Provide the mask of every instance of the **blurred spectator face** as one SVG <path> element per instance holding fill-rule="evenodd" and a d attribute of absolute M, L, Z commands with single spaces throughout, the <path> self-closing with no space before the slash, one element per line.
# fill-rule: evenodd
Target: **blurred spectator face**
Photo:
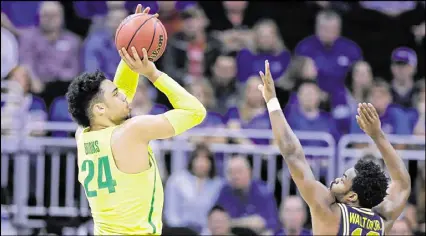
<path fill-rule="evenodd" d="M 389 235 L 413 235 L 409 225 L 408 221 L 407 221 L 403 219 L 398 219 L 394 224 L 392 228 L 389 233 Z"/>
<path fill-rule="evenodd" d="M 300 197 L 296 196 L 289 196 L 284 202 L 280 213 L 282 221 L 284 224 L 287 231 L 292 235 L 299 232 L 299 231 L 303 226 L 306 220 L 306 212 L 304 206 L 303 201 Z"/>
<path fill-rule="evenodd" d="M 305 83 L 300 86 L 298 93 L 298 98 L 301 106 L 305 111 L 309 111 L 318 109 L 320 102 L 320 91 L 317 85 L 312 83 Z"/>
<path fill-rule="evenodd" d="M 126 18 L 128 14 L 126 10 L 124 9 L 113 9 L 115 10 L 110 10 L 106 16 L 106 25 L 111 31 L 115 33 L 121 22 Z"/>
<path fill-rule="evenodd" d="M 167 13 L 172 12 L 175 10 L 176 1 L 157 1 L 157 3 L 161 12 L 163 13 Z"/>
<path fill-rule="evenodd" d="M 218 210 L 214 210 L 210 215 L 208 221 L 208 225 L 209 229 L 213 236 L 214 235 L 229 235 L 230 229 L 230 219 L 229 215 L 225 212 Z"/>
<path fill-rule="evenodd" d="M 354 87 L 366 87 L 370 86 L 373 80 L 373 78 L 372 71 L 370 66 L 367 62 L 361 61 L 363 62 L 359 62 L 354 65 L 353 74 L 352 73 L 353 83 Z"/>
<path fill-rule="evenodd" d="M 379 114 L 384 112 L 392 101 L 392 97 L 387 87 L 378 85 L 374 85 L 370 92 L 369 102 L 377 109 L 377 110 Z"/>
<path fill-rule="evenodd" d="M 40 16 L 40 25 L 41 29 L 47 32 L 53 32 L 57 31 L 61 29 L 63 24 L 63 8 L 61 4 L 59 2 L 55 1 L 47 1 L 41 3 L 40 8 L 39 14 Z"/>
<path fill-rule="evenodd" d="M 393 62 L 391 66 L 391 70 L 393 75 L 393 78 L 398 82 L 404 82 L 412 80 L 415 73 L 416 68 L 412 65 L 406 63 L 400 62 Z"/>
<path fill-rule="evenodd" d="M 322 43 L 328 45 L 333 44 L 336 39 L 340 36 L 341 28 L 341 24 L 340 19 L 336 16 L 328 16 L 320 13 L 317 18 L 316 27 L 316 34 Z"/>
<path fill-rule="evenodd" d="M 26 67 L 20 66 L 18 66 L 10 72 L 10 75 L 9 80 L 17 82 L 22 88 L 24 92 L 24 93 L 28 93 L 30 91 L 31 87 L 31 79 L 29 71 Z"/>
<path fill-rule="evenodd" d="M 211 85 L 206 81 L 204 79 L 203 81 L 199 81 L 195 82 L 190 85 L 190 91 L 207 109 L 211 108 L 215 105 L 214 96 L 214 92 Z"/>
<path fill-rule="evenodd" d="M 252 107 L 259 107 L 263 105 L 264 103 L 264 101 L 261 93 L 257 88 L 260 83 L 261 85 L 261 80 L 259 77 L 255 76 L 250 78 L 249 78 L 246 85 L 245 96 L 246 101 L 249 106 Z"/>
<path fill-rule="evenodd" d="M 245 10 L 248 4 L 248 2 L 246 1 L 223 1 L 223 5 L 226 11 L 231 12 L 241 12 Z"/>
<path fill-rule="evenodd" d="M 186 35 L 190 37 L 194 37 L 197 33 L 204 31 L 207 26 L 207 19 L 202 9 L 201 9 L 197 7 L 193 7 L 188 9 L 182 13 L 183 25 L 183 31 Z"/>
<path fill-rule="evenodd" d="M 196 156 L 193 160 L 193 165 L 192 170 L 195 176 L 202 178 L 207 177 L 211 167 L 211 165 L 210 161 L 208 157 L 209 154 L 205 151 L 199 151 Z"/>
<path fill-rule="evenodd" d="M 250 184 L 251 180 L 251 173 L 249 164 L 247 160 L 243 157 L 234 157 L 234 158 L 229 159 L 227 168 L 228 180 L 231 186 L 236 189 L 240 190 L 244 190 L 248 188 Z"/>
<path fill-rule="evenodd" d="M 276 50 L 274 50 L 277 46 L 279 38 L 278 35 L 277 28 L 274 22 L 272 21 L 267 20 L 254 27 L 255 29 L 255 39 L 257 46 L 257 48 L 264 52 L 272 52 Z"/>
<path fill-rule="evenodd" d="M 311 58 L 307 57 L 306 58 L 305 62 L 303 66 L 302 73 L 303 78 L 310 79 L 316 79 L 318 72 L 317 68 L 314 61 Z"/>
<path fill-rule="evenodd" d="M 219 56 L 216 60 L 215 64 L 214 64 L 213 68 L 214 80 L 215 78 L 217 84 L 222 85 L 227 85 L 235 78 L 237 70 L 236 67 L 236 63 L 234 58 L 230 56 Z"/>

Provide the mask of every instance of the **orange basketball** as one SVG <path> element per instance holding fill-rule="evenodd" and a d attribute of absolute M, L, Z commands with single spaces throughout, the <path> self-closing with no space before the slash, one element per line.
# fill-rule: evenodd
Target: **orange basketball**
<path fill-rule="evenodd" d="M 130 55 L 132 55 L 131 46 L 135 47 L 141 59 L 143 59 L 142 48 L 146 48 L 149 60 L 156 61 L 162 56 L 166 48 L 167 42 L 167 33 L 161 21 L 151 14 L 141 13 L 133 14 L 124 19 L 116 31 L 115 39 L 115 43 L 118 50 L 124 47 Z"/>

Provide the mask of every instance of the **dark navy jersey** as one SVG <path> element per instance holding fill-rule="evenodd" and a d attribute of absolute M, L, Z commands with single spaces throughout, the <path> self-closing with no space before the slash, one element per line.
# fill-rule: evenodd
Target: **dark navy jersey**
<path fill-rule="evenodd" d="M 374 213 L 371 209 L 365 208 L 360 208 L 348 206 L 344 204 L 338 203 L 341 213 L 339 231 L 338 235 L 377 236 L 384 236 L 384 222 L 382 218 L 378 214 Z"/>

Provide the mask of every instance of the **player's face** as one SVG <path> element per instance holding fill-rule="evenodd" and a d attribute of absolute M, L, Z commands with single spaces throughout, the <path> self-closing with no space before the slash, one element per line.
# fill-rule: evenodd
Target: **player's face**
<path fill-rule="evenodd" d="M 338 178 L 335 179 L 330 185 L 330 190 L 336 199 L 337 202 L 346 203 L 352 200 L 353 200 L 353 194 L 355 194 L 351 191 L 352 185 L 352 180 L 356 177 L 356 173 L 354 168 L 350 168 L 344 173 L 342 177 Z"/>
<path fill-rule="evenodd" d="M 212 235 L 225 235 L 229 234 L 230 230 L 230 226 L 229 222 L 230 220 L 228 214 L 224 212 L 216 210 L 212 212 L 213 213 L 209 216 L 208 225 Z"/>
<path fill-rule="evenodd" d="M 129 117 L 130 112 L 130 108 L 125 95 L 121 92 L 117 88 L 114 83 L 109 80 L 104 80 L 101 84 L 101 88 L 104 94 L 105 113 L 106 117 L 112 121 L 116 124 L 119 124 Z"/>

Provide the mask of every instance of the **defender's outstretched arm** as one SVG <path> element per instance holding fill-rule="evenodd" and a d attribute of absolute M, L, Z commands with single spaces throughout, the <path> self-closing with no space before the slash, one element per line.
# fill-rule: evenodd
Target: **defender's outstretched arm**
<path fill-rule="evenodd" d="M 321 183 L 316 180 L 309 164 L 306 159 L 300 142 L 292 130 L 283 113 L 275 93 L 274 81 L 269 70 L 269 64 L 266 60 L 265 65 L 265 75 L 262 71 L 260 74 L 264 85 L 259 85 L 259 89 L 262 93 L 267 103 L 268 110 L 274 136 L 276 140 L 281 153 L 288 166 L 290 173 L 298 188 L 302 196 L 312 210 L 324 210 L 329 211 L 331 203 L 334 201 L 328 189 Z"/>

